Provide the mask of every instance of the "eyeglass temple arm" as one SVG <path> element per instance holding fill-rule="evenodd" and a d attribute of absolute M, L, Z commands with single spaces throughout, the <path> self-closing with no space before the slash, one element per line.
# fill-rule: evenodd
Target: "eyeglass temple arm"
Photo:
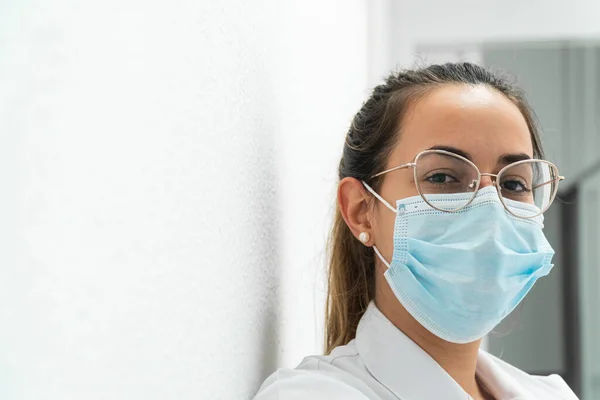
<path fill-rule="evenodd" d="M 385 170 L 372 176 L 371 175 L 371 179 L 385 174 L 396 170 L 408 168 L 417 166 L 416 165 L 416 163 L 412 162 L 411 163 L 407 163 L 396 167 L 390 168 L 392 169 Z"/>
<path fill-rule="evenodd" d="M 540 187 L 553 182 L 556 181 L 561 181 L 565 179 L 565 177 L 563 176 L 558 176 L 557 178 L 550 180 L 546 182 L 540 184 L 532 188 L 534 189 L 531 190 L 534 190 Z"/>

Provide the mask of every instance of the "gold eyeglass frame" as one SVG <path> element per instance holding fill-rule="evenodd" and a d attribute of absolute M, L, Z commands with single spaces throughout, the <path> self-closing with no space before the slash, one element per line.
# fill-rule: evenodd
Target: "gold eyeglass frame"
<path fill-rule="evenodd" d="M 433 149 L 431 150 L 425 150 L 417 154 L 413 162 L 408 163 L 388 169 L 371 176 L 371 179 L 375 178 L 393 171 L 409 168 L 413 168 L 413 175 L 416 188 L 419 194 L 428 205 L 437 210 L 447 212 L 457 212 L 465 208 L 475 199 L 481 183 L 481 177 L 486 176 L 493 178 L 493 183 L 499 198 L 505 209 L 512 215 L 518 218 L 526 218 L 524 219 L 534 218 L 544 213 L 552 204 L 556 196 L 558 189 L 558 183 L 566 178 L 559 175 L 558 168 L 552 163 L 548 161 L 540 159 L 528 159 L 514 162 L 503 167 L 497 174 L 485 173 L 481 173 L 477 166 L 471 161 L 464 157 L 449 151 Z M 451 210 L 442 209 L 435 206 L 427 200 L 418 183 L 416 169 L 419 158 L 425 155 L 434 153 L 455 157 L 466 162 L 473 167 L 477 173 L 477 179 L 472 198 L 465 204 L 457 209 Z M 518 165 L 533 162 L 541 162 L 549 165 L 556 173 L 556 178 L 538 185 L 532 188 L 532 191 L 544 185 L 555 182 L 554 188 L 547 206 L 537 214 L 529 216 L 523 216 L 515 214 L 506 204 L 501 193 L 502 189 L 497 178 L 503 174 L 508 169 Z"/>

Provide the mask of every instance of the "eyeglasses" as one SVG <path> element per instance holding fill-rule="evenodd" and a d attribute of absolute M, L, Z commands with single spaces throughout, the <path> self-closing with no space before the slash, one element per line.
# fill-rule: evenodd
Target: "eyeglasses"
<path fill-rule="evenodd" d="M 461 156 L 445 150 L 427 150 L 418 154 L 413 162 L 401 165 L 375 174 L 370 178 L 375 178 L 393 171 L 408 168 L 413 168 L 415 184 L 418 192 L 425 202 L 435 209 L 447 212 L 457 212 L 469 205 L 475 197 L 479 189 L 482 176 L 491 176 L 502 204 L 509 213 L 520 218 L 533 218 L 545 212 L 552 203 L 556 195 L 559 182 L 565 178 L 560 176 L 557 167 L 549 161 L 534 159 L 521 160 L 510 164 L 501 169 L 497 174 L 481 173 L 475 164 L 469 160 Z M 460 194 L 470 193 L 470 197 L 466 196 L 457 197 L 457 201 L 448 202 L 447 194 Z M 535 206 L 533 213 L 532 208 L 524 205 Z"/>

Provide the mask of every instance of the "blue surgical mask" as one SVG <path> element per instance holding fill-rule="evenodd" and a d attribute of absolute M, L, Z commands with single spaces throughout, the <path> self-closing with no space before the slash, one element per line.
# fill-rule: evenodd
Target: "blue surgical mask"
<path fill-rule="evenodd" d="M 554 252 L 543 233 L 543 215 L 528 219 L 511 216 L 501 203 L 495 188 L 490 186 L 482 189 L 468 206 L 457 212 L 445 212 L 434 209 L 419 196 L 398 200 L 396 209 L 386 204 L 397 213 L 394 232 L 394 250 L 391 262 L 386 261 L 375 245 L 375 253 L 388 268 L 384 276 L 399 301 L 418 322 L 435 335 L 447 341 L 457 343 L 468 343 L 484 337 L 520 303 L 538 279 L 548 274 L 552 267 L 551 262 Z M 443 201 L 451 208 L 452 203 L 463 204 L 472 197 L 472 193 L 435 195 L 435 201 Z M 535 206 L 505 199 L 507 207 L 518 207 L 522 216 L 525 211 L 533 216 L 540 211 Z"/>

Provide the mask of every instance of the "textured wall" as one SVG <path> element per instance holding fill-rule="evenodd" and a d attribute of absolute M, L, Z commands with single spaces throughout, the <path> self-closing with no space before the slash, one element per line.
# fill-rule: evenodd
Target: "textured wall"
<path fill-rule="evenodd" d="M 365 95 L 367 71 L 366 1 L 327 1 L 283 2 L 275 0 L 170 2 L 115 0 L 94 3 L 63 0 L 40 2 L 24 0 L 0 5 L 0 176 L 2 184 L 0 215 L 0 393 L 1 399 L 249 399 L 264 377 L 280 365 L 294 365 L 304 354 L 318 352 L 322 342 L 319 324 L 322 314 L 322 252 L 333 196 L 335 166 L 348 122 Z"/>

